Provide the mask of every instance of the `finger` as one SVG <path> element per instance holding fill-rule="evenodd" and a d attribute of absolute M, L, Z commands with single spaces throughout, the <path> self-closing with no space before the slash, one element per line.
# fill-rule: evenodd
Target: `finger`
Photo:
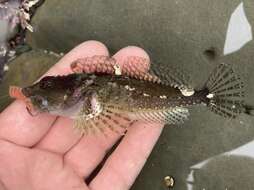
<path fill-rule="evenodd" d="M 32 146 L 38 142 L 46 133 L 55 120 L 55 117 L 47 114 L 41 114 L 35 117 L 31 117 L 27 112 L 25 106 L 22 102 L 18 101 L 14 101 L 11 105 L 6 108 L 0 115 L 0 138 L 13 142 L 20 145 L 27 146 Z M 105 46 L 99 42 L 89 41 L 82 44 L 75 48 L 67 54 L 55 65 L 51 68 L 47 74 L 50 75 L 61 74 L 65 74 L 70 72 L 70 67 L 71 62 L 78 58 L 81 58 L 86 56 L 90 56 L 96 54 L 104 54 L 108 52 Z"/>
<path fill-rule="evenodd" d="M 95 55 L 109 55 L 108 49 L 107 48 L 103 43 L 96 41 L 87 41 L 79 45 L 72 50 L 67 54 L 53 67 L 47 72 L 47 76 L 48 75 L 65 74 L 72 73 L 71 67 L 70 66 L 73 61 L 80 58 L 91 57 Z"/>
<path fill-rule="evenodd" d="M 151 126 L 141 122 L 137 122 L 128 131 L 126 135 L 111 156 L 107 160 L 103 167 L 98 174 L 90 184 L 89 186 L 91 190 L 103 189 L 112 190 L 128 190 L 131 186 L 144 165 L 156 142 L 160 135 L 163 128 L 161 124 L 155 124 Z"/>
<path fill-rule="evenodd" d="M 142 49 L 138 47 L 134 46 L 130 46 L 126 47 L 117 52 L 113 57 L 116 59 L 118 64 L 123 68 L 125 68 L 125 65 L 129 66 L 130 68 L 133 63 L 134 62 L 140 65 L 137 65 L 139 70 L 144 71 L 142 72 L 146 72 L 149 70 L 150 66 L 150 59 L 148 54 Z M 141 62 L 137 60 L 135 62 L 135 57 L 139 57 L 143 58 L 148 61 Z M 129 62 L 127 61 L 130 60 L 132 61 L 132 64 Z"/>
<path fill-rule="evenodd" d="M 0 181 L 0 189 L 3 190 L 7 190 L 5 186 L 1 180 Z"/>
<path fill-rule="evenodd" d="M 68 118 L 60 117 L 62 118 L 58 118 L 51 128 L 50 128 L 48 133 L 35 145 L 35 148 L 37 148 L 49 151 L 60 154 L 62 154 L 66 153 L 69 149 L 78 142 L 82 135 L 78 130 L 74 130 L 72 126 L 73 126 L 73 120 L 72 120 Z"/>
<path fill-rule="evenodd" d="M 63 190 L 65 189 L 88 190 L 88 188 L 82 179 L 77 176 L 77 175 L 70 167 L 63 165 L 63 158 L 59 155 L 44 151 L 40 150 L 22 147 L 6 141 L 0 140 L 0 177 L 3 184 L 5 185 L 6 189 L 13 190 L 21 189 L 22 190 L 41 189 L 52 190 L 59 189 Z"/>
<path fill-rule="evenodd" d="M 72 166 L 79 175 L 83 177 L 88 177 L 97 165 L 101 162 L 105 155 L 108 149 L 119 139 L 120 135 L 112 135 L 105 139 L 102 134 L 101 136 L 97 137 L 91 136 L 87 136 L 83 137 L 81 141 L 74 147 L 65 155 L 65 162 Z M 136 56 L 143 57 L 149 60 L 149 57 L 145 51 L 140 48 L 136 47 L 127 47 L 122 49 L 113 56 L 116 60 L 118 64 L 123 64 L 128 57 L 131 56 Z M 149 64 L 147 64 L 148 68 Z"/>

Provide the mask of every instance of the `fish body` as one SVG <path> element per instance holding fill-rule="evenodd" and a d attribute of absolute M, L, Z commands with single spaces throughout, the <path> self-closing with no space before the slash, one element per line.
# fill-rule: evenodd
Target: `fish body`
<path fill-rule="evenodd" d="M 208 107 L 214 112 L 226 117 L 234 117 L 242 112 L 243 85 L 239 78 L 229 66 L 219 65 L 217 69 L 212 73 L 205 86 L 200 90 L 193 90 L 192 94 L 186 95 L 183 91 L 189 87 L 181 81 L 184 80 L 174 78 L 166 72 L 160 76 L 153 74 L 139 74 L 139 77 L 124 75 L 115 75 L 104 73 L 76 73 L 64 76 L 49 76 L 45 77 L 35 84 L 21 89 L 20 92 L 27 101 L 29 110 L 33 115 L 39 112 L 48 112 L 55 115 L 67 116 L 75 120 L 75 126 L 85 131 L 96 128 L 103 132 L 105 126 L 113 130 L 118 126 L 125 128 L 134 121 L 141 120 L 148 122 L 161 122 L 171 124 L 178 124 L 184 122 L 188 117 L 189 113 L 188 111 L 190 106 L 201 104 Z M 162 72 L 162 69 L 154 72 L 155 73 Z"/>
<path fill-rule="evenodd" d="M 35 94 L 34 98 L 38 98 L 38 94 L 48 102 L 52 100 L 57 104 L 61 105 L 61 108 L 64 109 L 70 106 L 70 102 L 75 103 L 86 97 L 88 91 L 92 91 L 96 92 L 102 102 L 114 104 L 118 103 L 118 106 L 127 111 L 132 111 L 152 109 L 161 109 L 176 106 L 185 106 L 200 103 L 202 98 L 197 96 L 189 97 L 185 97 L 178 88 L 168 86 L 143 80 L 140 80 L 126 76 L 122 76 L 103 74 L 96 75 L 96 74 L 76 74 L 66 75 L 68 76 L 47 77 L 37 84 L 31 87 L 24 88 L 23 93 L 33 99 L 32 93 Z M 50 112 L 50 107 L 45 107 L 45 111 L 48 108 Z M 42 106 L 38 109 L 44 109 Z M 52 89 L 54 92 L 51 94 Z"/>

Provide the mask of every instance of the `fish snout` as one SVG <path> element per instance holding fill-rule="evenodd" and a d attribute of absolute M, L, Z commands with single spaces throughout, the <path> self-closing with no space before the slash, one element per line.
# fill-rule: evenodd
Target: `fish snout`
<path fill-rule="evenodd" d="M 33 92 L 32 94 L 32 89 L 29 87 L 25 87 L 24 89 L 23 87 L 21 91 L 24 96 L 28 98 L 28 97 L 32 96 Z"/>
<path fill-rule="evenodd" d="M 35 116 L 36 110 L 35 110 L 30 98 L 29 97 L 31 94 L 31 89 L 27 88 L 23 88 L 15 86 L 10 86 L 9 89 L 9 96 L 18 100 L 19 100 L 23 101 L 26 105 L 26 108 L 30 115 Z"/>

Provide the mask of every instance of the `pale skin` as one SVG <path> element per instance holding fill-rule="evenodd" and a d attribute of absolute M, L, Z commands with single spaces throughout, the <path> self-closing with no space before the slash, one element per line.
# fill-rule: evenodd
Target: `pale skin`
<path fill-rule="evenodd" d="M 146 161 L 150 153 L 162 131 L 163 124 L 156 124 L 150 125 L 140 122 L 134 123 L 128 130 L 122 141 L 107 160 L 102 168 L 88 185 L 84 181 L 102 160 L 106 153 L 122 135 L 111 132 L 106 139 L 103 134 L 83 136 L 72 127 L 73 121 L 67 118 L 53 116 L 45 113 L 32 118 L 28 113 L 23 102 L 16 100 L 0 114 L 0 190 L 18 190 L 22 189 L 31 190 L 53 190 L 57 189 L 66 190 L 99 190 L 103 189 L 112 190 L 126 190 L 130 188 Z M 81 44 L 72 50 L 47 72 L 46 75 L 60 75 L 71 73 L 70 66 L 71 62 L 79 58 L 90 57 L 96 55 L 102 55 L 109 56 L 109 53 L 105 45 L 96 41 L 88 41 Z M 113 56 L 117 61 L 121 65 L 128 56 L 137 56 L 145 58 L 149 60 L 148 54 L 142 49 L 137 47 L 130 46 L 120 50 Z M 145 70 L 149 70 L 149 65 L 146 66 Z"/>

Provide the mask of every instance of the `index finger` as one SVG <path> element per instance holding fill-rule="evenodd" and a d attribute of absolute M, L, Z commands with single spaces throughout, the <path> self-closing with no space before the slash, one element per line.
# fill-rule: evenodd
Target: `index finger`
<path fill-rule="evenodd" d="M 46 134 L 50 127 L 55 121 L 56 117 L 48 114 L 47 113 L 41 114 L 35 117 L 31 117 L 27 112 L 24 104 L 20 101 L 16 100 L 9 106 L 0 114 L 0 138 L 6 140 L 13 142 L 20 145 L 29 147 L 35 144 Z M 109 54 L 107 49 L 104 44 L 96 41 L 88 41 L 81 44 L 75 48 L 67 54 L 46 73 L 46 75 L 66 74 L 71 73 L 70 66 L 71 62 L 79 58 L 87 57 L 95 55 L 103 55 L 107 56 Z"/>

